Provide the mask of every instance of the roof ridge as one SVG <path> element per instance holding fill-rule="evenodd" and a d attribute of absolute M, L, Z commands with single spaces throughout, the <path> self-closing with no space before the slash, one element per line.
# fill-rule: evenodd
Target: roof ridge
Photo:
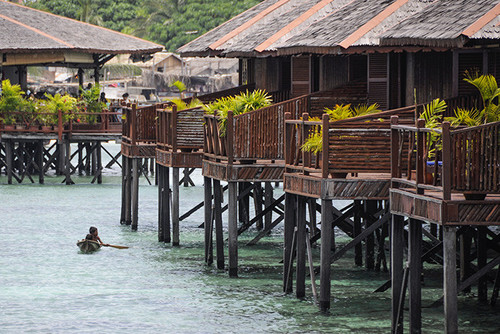
<path fill-rule="evenodd" d="M 262 11 L 253 17 L 248 21 L 244 23 L 221 38 L 210 45 L 209 44 L 209 49 L 215 50 L 217 48 L 221 45 L 250 27 L 254 24 L 259 21 L 272 12 L 276 9 L 282 6 L 291 0 L 278 0 L 277 2 Z"/>
<path fill-rule="evenodd" d="M 478 19 L 472 24 L 468 26 L 465 30 L 463 30 L 461 34 L 470 37 L 476 33 L 489 23 L 494 19 L 500 15 L 500 3 L 499 3 L 495 6 L 485 14 Z"/>
<path fill-rule="evenodd" d="M 66 46 L 71 48 L 75 48 L 75 46 L 55 37 L 39 30 L 33 27 L 29 26 L 14 19 L 1 14 L 0 13 L 0 18 L 4 19 L 8 21 L 18 25 L 24 28 L 32 31 L 38 34 L 53 40 Z"/>
<path fill-rule="evenodd" d="M 255 48 L 255 51 L 260 52 L 264 51 L 266 49 L 275 42 L 315 14 L 320 10 L 335 0 L 322 0 L 305 12 L 281 29 Z M 335 11 L 334 12 L 346 6 L 346 4 Z"/>
<path fill-rule="evenodd" d="M 359 28 L 338 44 L 340 46 L 346 49 L 352 45 L 361 38 L 368 32 L 388 17 L 398 9 L 399 9 L 410 0 L 397 0 L 388 6 L 381 12 L 367 22 Z"/>

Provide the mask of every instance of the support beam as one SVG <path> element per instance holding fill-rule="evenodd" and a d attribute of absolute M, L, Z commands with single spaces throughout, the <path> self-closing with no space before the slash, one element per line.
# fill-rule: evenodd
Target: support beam
<path fill-rule="evenodd" d="M 421 333 L 421 282 L 422 264 L 421 260 L 422 254 L 422 222 L 415 219 L 410 219 L 409 226 L 408 263 L 409 261 L 409 302 L 410 324 L 410 333 Z"/>
<path fill-rule="evenodd" d="M 212 237 L 213 224 L 215 211 L 215 207 L 212 206 L 212 183 L 210 178 L 204 176 L 204 234 L 205 256 L 205 261 L 207 265 L 211 265 L 213 262 L 213 247 L 211 247 L 213 238 Z"/>
<path fill-rule="evenodd" d="M 224 264 L 224 243 L 222 221 L 222 213 L 221 204 L 223 200 L 221 186 L 219 180 L 213 179 L 214 196 L 215 216 L 216 251 L 217 265 L 217 269 L 223 270 L 225 265 Z"/>
<path fill-rule="evenodd" d="M 296 297 L 301 298 L 305 297 L 305 285 L 306 263 L 306 245 L 305 241 L 306 233 L 306 198 L 302 196 L 298 196 L 297 207 L 297 236 L 296 253 L 297 251 L 296 260 Z"/>
<path fill-rule="evenodd" d="M 127 225 L 131 225 L 132 219 L 132 209 L 131 205 L 132 189 L 132 159 L 128 157 L 126 157 L 126 162 L 125 175 L 125 183 L 126 181 L 125 190 L 125 224 Z"/>
<path fill-rule="evenodd" d="M 131 227 L 133 231 L 136 231 L 138 227 L 138 220 L 139 198 L 139 172 L 138 159 L 133 157 L 132 162 L 132 195 L 131 199 L 132 203 L 132 223 Z"/>
<path fill-rule="evenodd" d="M 284 224 L 284 237 L 283 260 L 283 292 L 287 293 L 291 293 L 293 291 L 292 286 L 292 273 L 291 266 L 293 254 L 293 242 L 294 230 L 296 222 L 295 210 L 296 200 L 296 195 L 285 193 L 285 201 Z"/>

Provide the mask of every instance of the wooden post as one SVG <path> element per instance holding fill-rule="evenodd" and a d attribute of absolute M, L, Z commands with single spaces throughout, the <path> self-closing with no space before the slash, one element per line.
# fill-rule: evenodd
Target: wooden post
<path fill-rule="evenodd" d="M 399 134 L 397 129 L 391 129 L 391 178 L 401 178 L 401 167 L 399 163 Z M 391 116 L 391 125 L 398 125 L 398 116 Z"/>
<path fill-rule="evenodd" d="M 73 182 L 72 182 L 70 173 L 71 171 L 71 165 L 70 161 L 71 157 L 71 148 L 69 140 L 70 139 L 66 139 L 64 144 L 65 146 L 65 157 L 64 161 L 65 181 L 66 185 L 69 185 L 75 183 Z"/>
<path fill-rule="evenodd" d="M 138 195 L 139 197 L 139 183 L 138 162 L 139 158 L 133 158 L 132 161 L 132 200 L 131 198 L 132 204 L 132 225 L 131 227 L 133 231 L 136 231 L 138 226 L 138 216 L 139 200 Z"/>
<path fill-rule="evenodd" d="M 408 246 L 409 270 L 409 302 L 410 324 L 410 333 L 421 333 L 421 283 L 422 263 L 421 259 L 422 255 L 422 222 L 415 219 L 410 219 L 409 226 L 409 242 Z"/>
<path fill-rule="evenodd" d="M 6 164 L 7 165 L 6 167 L 8 184 L 12 184 L 13 172 L 13 167 L 14 159 L 13 154 L 14 148 L 14 144 L 12 140 L 7 140 L 5 143 Z"/>
<path fill-rule="evenodd" d="M 291 293 L 293 291 L 292 287 L 292 270 L 289 270 L 290 264 L 292 260 L 294 250 L 292 248 L 293 242 L 293 238 L 296 219 L 296 214 L 295 210 L 296 202 L 296 195 L 286 192 L 285 195 L 284 228 L 284 238 L 283 261 L 283 292 L 287 293 Z"/>
<path fill-rule="evenodd" d="M 362 210 L 362 205 L 360 200 L 355 200 L 354 203 L 354 211 L 353 216 L 354 214 L 353 229 L 353 234 L 354 238 L 361 234 L 361 215 L 360 211 Z M 358 243 L 355 247 L 355 265 L 358 266 L 362 266 L 363 264 L 362 244 Z"/>
<path fill-rule="evenodd" d="M 238 277 L 238 251 L 237 238 L 238 234 L 237 219 L 237 182 L 230 181 L 228 184 L 228 232 L 229 236 L 228 240 L 229 254 L 229 277 Z"/>
<path fill-rule="evenodd" d="M 179 230 L 180 230 L 179 223 L 179 168 L 174 166 L 173 171 L 173 178 L 172 183 L 173 189 L 172 196 L 173 194 L 172 209 L 172 235 L 173 233 L 172 244 L 174 246 L 179 246 L 180 241 Z"/>
<path fill-rule="evenodd" d="M 400 302 L 400 298 L 403 281 L 403 267 L 404 245 L 404 220 L 402 216 L 394 215 L 392 216 L 391 235 L 390 234 L 391 242 L 391 284 L 392 318 L 392 334 L 403 334 L 403 328 L 402 324 L 403 318 L 401 313 L 398 319 L 398 313 Z"/>
<path fill-rule="evenodd" d="M 212 232 L 211 227 L 213 219 L 215 208 L 212 208 L 212 183 L 210 178 L 205 176 L 204 179 L 204 217 L 205 255 L 205 260 L 208 265 L 208 259 L 213 258 L 212 251 L 209 247 L 211 243 L 212 237 Z"/>
<path fill-rule="evenodd" d="M 332 200 L 321 200 L 321 255 L 320 262 L 321 260 L 320 273 L 320 298 L 319 302 L 321 311 L 325 311 L 330 309 L 331 287 L 331 252 L 333 235 L 332 220 L 333 220 L 332 213 Z"/>
<path fill-rule="evenodd" d="M 470 254 L 472 241 L 472 229 L 468 227 L 464 227 L 464 231 L 460 234 L 460 281 L 462 282 L 466 280 L 471 274 L 471 266 L 470 264 L 471 258 Z M 470 286 L 462 290 L 465 292 L 470 292 Z"/>
<path fill-rule="evenodd" d="M 83 147 L 84 147 L 83 143 L 78 142 L 78 175 L 83 175 Z M 122 165 L 123 163 L 123 158 L 122 160 Z M 122 174 L 123 176 L 123 171 Z"/>
<path fill-rule="evenodd" d="M 254 184 L 254 188 L 252 192 L 253 198 L 255 215 L 258 216 L 262 211 L 262 186 L 261 182 L 255 182 Z M 261 216 L 256 223 L 256 227 L 259 231 L 263 229 L 263 220 Z"/>
<path fill-rule="evenodd" d="M 171 243 L 171 239 L 170 202 L 170 195 L 171 197 L 170 188 L 170 184 L 169 180 L 170 176 L 170 168 L 163 166 L 163 192 L 162 197 L 163 195 L 162 206 L 163 216 L 162 220 L 163 228 L 163 241 L 167 243 Z"/>
<path fill-rule="evenodd" d="M 177 106 L 175 105 L 173 106 L 172 107 L 172 123 L 170 131 L 171 131 L 171 135 L 172 151 L 173 152 L 175 153 L 177 150 L 177 120 L 178 116 L 177 111 Z"/>
<path fill-rule="evenodd" d="M 456 228 L 452 226 L 444 226 L 443 231 L 443 253 L 444 259 L 443 263 L 444 265 L 443 278 L 444 300 L 444 311 L 445 333 L 450 334 L 454 334 L 458 333 L 458 317 L 457 294 L 456 258 Z"/>
<path fill-rule="evenodd" d="M 97 182 L 98 184 L 102 184 L 102 168 L 103 170 L 102 163 L 102 145 L 100 141 L 98 141 L 97 144 L 96 150 L 96 154 L 97 162 L 96 160 L 97 166 Z"/>
<path fill-rule="evenodd" d="M 488 243 L 487 235 L 487 231 L 486 231 L 488 227 L 484 226 L 477 226 L 477 264 L 478 270 L 482 269 L 487 263 L 487 254 L 488 248 L 487 241 Z M 487 278 L 485 274 L 478 279 L 478 300 L 481 302 L 487 302 L 488 297 L 487 290 Z"/>
<path fill-rule="evenodd" d="M 224 267 L 224 241 L 223 237 L 222 214 L 222 210 L 221 205 L 223 201 L 223 196 L 221 188 L 220 181 L 213 178 L 213 183 L 215 215 L 215 222 L 216 248 L 217 268 L 223 271 Z"/>
<path fill-rule="evenodd" d="M 443 197 L 444 200 L 450 200 L 451 198 L 451 152 L 450 123 L 448 122 L 443 122 L 442 129 L 442 142 L 443 146 L 442 151 L 442 157 L 443 161 L 442 166 L 442 175 Z"/>
<path fill-rule="evenodd" d="M 306 228 L 306 198 L 302 196 L 298 196 L 297 213 L 297 239 L 296 250 L 297 254 L 296 259 L 296 297 L 301 298 L 305 297 L 305 285 L 306 263 L 306 246 L 305 242 Z"/>
<path fill-rule="evenodd" d="M 163 228 L 164 230 L 164 205 L 163 205 L 165 189 L 164 184 L 164 166 L 160 165 L 158 165 L 158 181 L 159 179 L 158 186 L 158 241 L 163 243 L 164 239 L 164 234 Z"/>
<path fill-rule="evenodd" d="M 265 190 L 264 207 L 266 208 L 270 206 L 273 200 L 273 187 L 271 182 L 265 182 Z M 269 228 L 272 222 L 272 212 L 268 212 L 264 217 L 264 225 L 265 229 Z"/>
<path fill-rule="evenodd" d="M 417 144 L 416 167 L 416 180 L 417 186 L 424 183 L 425 163 L 424 151 L 425 136 L 425 132 L 417 131 Z M 417 128 L 420 129 L 425 127 L 425 120 L 419 119 L 417 122 Z M 417 194 L 423 194 L 424 190 L 419 188 L 417 190 Z M 410 280 L 411 282 L 411 277 Z"/>
<path fill-rule="evenodd" d="M 132 172 L 131 159 L 130 157 L 125 157 L 126 161 L 127 162 L 123 165 L 126 166 L 125 171 L 125 222 L 126 225 L 131 225 L 132 220 L 131 207 L 132 185 L 132 183 L 131 172 Z"/>
<path fill-rule="evenodd" d="M 96 176 L 97 170 L 97 142 L 94 142 L 92 145 L 91 161 L 91 174 L 92 176 Z"/>
<path fill-rule="evenodd" d="M 329 145 L 328 141 L 329 135 L 329 118 L 328 114 L 323 114 L 322 119 L 322 127 L 323 131 L 322 136 L 322 163 L 321 161 L 322 177 L 323 179 L 327 179 L 329 174 Z"/>
<path fill-rule="evenodd" d="M 375 267 L 375 257 L 374 259 L 375 242 L 374 233 L 370 233 L 365 240 L 366 246 L 365 261 L 365 265 L 368 270 L 373 270 Z M 364 210 L 367 215 L 373 214 L 377 209 L 377 200 L 364 200 Z M 372 224 L 371 220 L 365 218 L 364 221 L 365 229 L 369 228 Z"/>
<path fill-rule="evenodd" d="M 43 140 L 39 140 L 38 142 L 37 140 L 37 159 L 39 178 L 39 184 L 44 184 L 44 155 L 43 148 L 44 150 Z"/>

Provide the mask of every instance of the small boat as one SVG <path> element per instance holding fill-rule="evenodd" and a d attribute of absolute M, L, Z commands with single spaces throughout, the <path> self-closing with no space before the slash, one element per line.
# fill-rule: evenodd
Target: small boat
<path fill-rule="evenodd" d="M 96 251 L 100 249 L 101 247 L 101 245 L 96 241 L 84 239 L 77 242 L 77 246 L 79 247 L 81 252 L 86 253 L 91 253 Z"/>

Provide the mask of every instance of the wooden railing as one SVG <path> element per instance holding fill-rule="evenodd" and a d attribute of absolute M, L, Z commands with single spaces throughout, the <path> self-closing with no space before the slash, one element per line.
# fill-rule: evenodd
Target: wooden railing
<path fill-rule="evenodd" d="M 391 146 L 393 159 L 392 168 L 392 178 L 395 184 L 415 189 L 417 193 L 424 194 L 427 190 L 436 191 L 442 194 L 443 199 L 450 199 L 452 191 L 473 194 L 500 193 L 500 122 L 492 123 L 479 126 L 451 130 L 448 122 L 443 123 L 442 129 L 433 129 L 425 128 L 425 121 L 420 119 L 416 127 L 401 125 L 395 117 L 391 130 L 392 142 Z M 415 155 L 415 160 L 406 171 L 398 163 L 402 157 Z M 410 141 L 416 143 L 410 145 L 406 151 L 401 149 L 401 141 Z M 413 177 L 408 173 L 410 169 L 415 171 Z"/>
<path fill-rule="evenodd" d="M 203 147 L 204 136 L 203 135 L 203 117 L 204 111 L 201 107 L 177 111 L 175 106 L 169 109 L 157 109 L 158 114 L 157 117 L 158 122 L 157 147 L 162 150 L 175 152 L 179 149 L 183 151 L 201 150 Z"/>
<path fill-rule="evenodd" d="M 25 113 L 19 112 L 11 112 L 10 115 L 15 115 L 16 119 L 21 120 L 12 125 L 5 125 L 0 119 L 0 136 L 2 133 L 9 134 L 18 133 L 51 134 L 49 133 L 57 134 L 59 139 L 64 135 L 72 135 L 88 133 L 99 134 L 118 134 L 122 132 L 122 113 L 121 108 L 111 108 L 111 110 L 98 113 L 93 113 L 74 111 L 68 113 L 64 113 L 60 111 L 56 114 L 46 113 L 37 113 L 38 117 L 42 116 L 51 117 L 51 125 L 39 125 L 38 121 L 29 119 Z"/>
<path fill-rule="evenodd" d="M 221 131 L 220 123 L 221 119 L 219 116 L 209 115 L 205 115 L 205 130 L 206 136 L 205 153 L 224 159 L 256 160 L 257 159 L 283 159 L 284 116 L 287 112 L 296 117 L 309 109 L 309 96 L 306 95 L 257 110 L 233 117 L 231 111 L 225 123 L 225 131 Z"/>
<path fill-rule="evenodd" d="M 291 120 L 291 116 L 286 122 L 286 130 L 285 145 L 286 155 L 285 162 L 287 170 L 303 172 L 304 174 L 315 173 L 326 179 L 329 175 L 334 177 L 348 173 L 361 173 L 390 172 L 391 151 L 390 146 L 390 117 L 399 114 L 406 124 L 414 124 L 414 106 L 412 106 L 334 122 L 330 122 L 327 114 L 323 114 L 321 122 L 308 121 L 310 115 L 304 114 L 301 120 Z M 321 134 L 322 145 L 318 153 L 306 151 L 301 148 L 308 138 L 315 134 Z"/>
<path fill-rule="evenodd" d="M 123 107 L 124 119 L 123 125 L 122 140 L 127 143 L 134 145 L 138 143 L 156 143 L 156 109 L 160 106 L 156 105 L 147 106 L 136 108 L 138 107 L 134 104 L 130 107 Z"/>

